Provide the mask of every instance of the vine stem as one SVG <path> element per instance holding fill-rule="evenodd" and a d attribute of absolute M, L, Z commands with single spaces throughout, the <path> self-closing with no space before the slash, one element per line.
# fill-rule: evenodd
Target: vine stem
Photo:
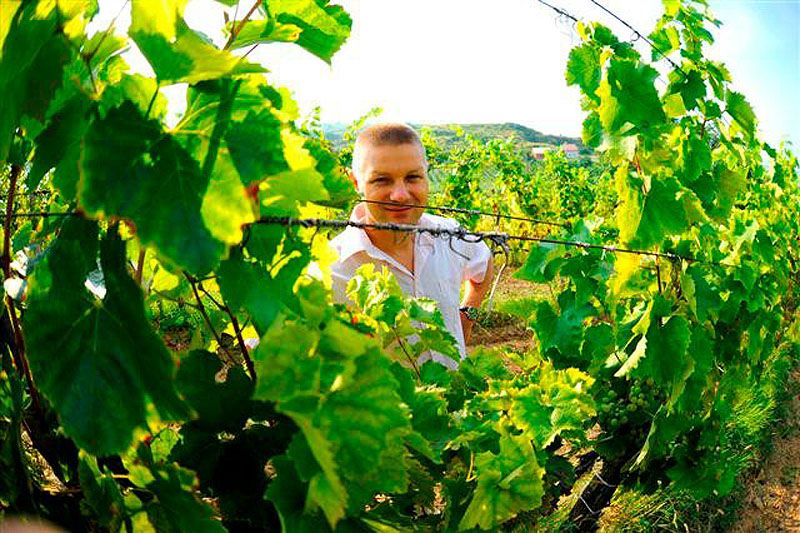
<path fill-rule="evenodd" d="M 241 21 L 236 25 L 234 20 L 234 26 L 231 32 L 231 34 L 223 49 L 227 50 L 231 45 L 240 32 L 244 25 L 256 10 L 261 4 L 261 0 L 256 0 L 255 2 L 248 12 Z"/>
<path fill-rule="evenodd" d="M 11 261 L 11 223 L 14 207 L 16 188 L 17 182 L 22 169 L 19 165 L 13 164 L 11 168 L 9 190 L 6 196 L 6 210 L 4 222 L 3 249 L 3 257 L 2 255 L 3 265 L 4 279 L 9 279 L 11 276 L 11 269 L 10 265 Z"/>
<path fill-rule="evenodd" d="M 196 287 L 196 280 L 187 273 L 183 272 L 185 277 L 191 286 L 198 305 L 198 308 L 206 323 L 206 324 L 212 333 L 220 348 L 223 346 L 220 338 L 213 326 Z"/>
<path fill-rule="evenodd" d="M 397 332 L 395 328 L 392 328 L 392 332 L 393 332 L 402 350 L 409 361 L 419 380 L 421 381 L 421 374 L 415 362 L 407 350 L 403 341 Z"/>
<path fill-rule="evenodd" d="M 663 293 L 662 292 L 662 282 L 660 270 L 659 259 L 660 258 L 656 257 L 656 269 L 658 285 L 659 294 Z"/>
<path fill-rule="evenodd" d="M 238 321 L 228 305 L 218 302 L 203 286 L 201 281 L 197 281 L 197 284 L 201 291 L 222 311 L 226 312 L 229 316 L 244 360 L 249 374 L 252 381 L 255 381 L 257 377 L 255 368 L 244 341 L 241 328 Z"/>
<path fill-rule="evenodd" d="M 135 279 L 137 283 L 141 286 L 142 282 L 144 265 L 146 253 L 146 248 L 142 247 L 139 252 L 136 270 L 135 275 Z"/>
<path fill-rule="evenodd" d="M 255 368 L 244 341 L 242 331 L 236 318 L 227 305 L 226 310 L 230 317 L 232 325 L 236 334 L 237 340 L 239 344 L 241 353 L 242 353 L 247 369 L 252 381 L 256 381 L 257 377 Z"/>
<path fill-rule="evenodd" d="M 13 354 L 18 371 L 24 374 L 35 410 L 41 414 L 41 409 L 38 396 L 25 354 L 24 343 L 21 327 L 13 299 L 4 291 L 4 302 L 8 311 L 15 340 Z M 14 206 L 17 183 L 22 170 L 20 165 L 12 164 L 11 169 L 9 188 L 6 205 L 6 214 L 4 222 L 3 257 L 3 264 L 4 280 L 11 278 L 11 222 Z"/>

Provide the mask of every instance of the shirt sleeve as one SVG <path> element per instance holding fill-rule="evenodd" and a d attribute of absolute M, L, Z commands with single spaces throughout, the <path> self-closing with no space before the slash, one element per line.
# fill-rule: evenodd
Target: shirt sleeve
<path fill-rule="evenodd" d="M 478 242 L 476 243 L 464 243 L 464 255 L 469 258 L 466 262 L 463 273 L 463 280 L 468 279 L 480 284 L 484 280 L 488 266 L 492 256 L 491 251 L 485 242 Z"/>

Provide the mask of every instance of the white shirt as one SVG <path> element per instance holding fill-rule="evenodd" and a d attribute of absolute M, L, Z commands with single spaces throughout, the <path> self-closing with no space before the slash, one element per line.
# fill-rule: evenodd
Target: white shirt
<path fill-rule="evenodd" d="M 334 300 L 347 303 L 346 286 L 359 267 L 367 263 L 385 266 L 394 274 L 405 295 L 430 298 L 438 303 L 447 329 L 457 341 L 462 360 L 467 357 L 460 317 L 459 307 L 461 286 L 465 280 L 483 281 L 492 253 L 484 242 L 470 243 L 447 236 L 435 237 L 427 233 L 416 233 L 414 245 L 414 270 L 413 274 L 397 260 L 375 246 L 363 229 L 349 227 L 329 242 L 340 258 L 332 266 L 332 280 Z M 419 222 L 419 226 L 452 229 L 458 228 L 458 222 L 452 219 L 424 213 Z M 422 361 L 432 358 L 452 369 L 457 368 L 458 363 L 440 353 L 421 357 Z M 353 210 L 352 221 L 364 222 L 362 205 Z"/>

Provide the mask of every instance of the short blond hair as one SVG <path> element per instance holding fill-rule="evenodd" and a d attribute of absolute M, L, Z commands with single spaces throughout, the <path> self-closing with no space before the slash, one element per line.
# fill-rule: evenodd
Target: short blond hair
<path fill-rule="evenodd" d="M 364 128 L 359 134 L 356 139 L 352 157 L 352 171 L 361 187 L 363 183 L 362 171 L 364 155 L 367 147 L 376 146 L 397 146 L 405 144 L 418 145 L 422 151 L 424 159 L 427 165 L 427 157 L 425 148 L 417 132 L 409 125 L 402 123 L 381 123 Z"/>

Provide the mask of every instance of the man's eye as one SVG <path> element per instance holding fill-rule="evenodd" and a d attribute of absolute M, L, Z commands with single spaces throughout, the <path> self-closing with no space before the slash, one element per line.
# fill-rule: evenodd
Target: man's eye
<path fill-rule="evenodd" d="M 421 179 L 421 176 L 417 175 L 411 175 L 407 176 L 407 179 L 412 180 L 417 180 Z"/>

